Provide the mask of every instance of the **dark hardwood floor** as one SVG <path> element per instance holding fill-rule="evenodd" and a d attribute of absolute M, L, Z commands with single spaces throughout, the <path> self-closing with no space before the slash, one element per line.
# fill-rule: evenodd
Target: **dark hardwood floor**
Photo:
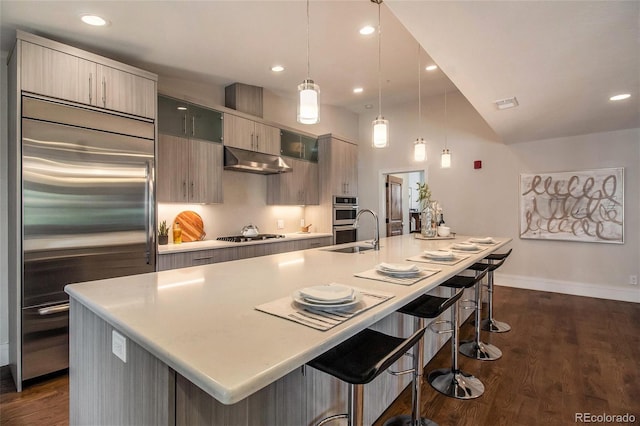
<path fill-rule="evenodd" d="M 635 424 L 640 424 L 640 304 L 613 301 L 501 287 L 497 287 L 495 295 L 496 318 L 512 325 L 512 332 L 501 334 L 483 333 L 483 340 L 497 345 L 504 353 L 499 361 L 483 362 L 460 356 L 460 369 L 474 374 L 484 382 L 486 390 L 483 396 L 475 400 L 461 401 L 442 396 L 423 381 L 422 414 L 442 425 L 504 426 L 559 425 L 576 424 L 575 413 L 583 413 L 615 415 L 629 413 L 635 415 Z M 68 425 L 68 375 L 62 374 L 30 385 L 20 394 L 16 393 L 7 368 L 1 370 L 0 425 Z M 410 411 L 411 398 L 410 390 L 406 389 L 373 426 L 381 426 L 388 417 Z M 447 343 L 426 367 L 425 371 L 450 365 L 450 347 Z M 461 329 L 461 338 L 471 338 L 473 326 L 466 322 Z"/>

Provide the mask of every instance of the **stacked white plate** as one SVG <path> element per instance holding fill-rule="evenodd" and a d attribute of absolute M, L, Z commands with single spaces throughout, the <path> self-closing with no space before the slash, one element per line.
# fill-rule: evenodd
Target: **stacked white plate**
<path fill-rule="evenodd" d="M 497 242 L 491 237 L 472 237 L 474 238 L 470 238 L 469 241 L 470 243 L 485 244 L 494 244 Z"/>
<path fill-rule="evenodd" d="M 451 246 L 452 248 L 457 250 L 474 251 L 479 250 L 479 247 L 474 243 L 468 243 L 463 242 L 459 243 L 456 243 Z"/>
<path fill-rule="evenodd" d="M 336 284 L 331 285 L 322 285 L 307 287 L 295 291 L 292 296 L 295 302 L 307 307 L 326 310 L 343 309 L 351 307 L 358 303 L 362 300 L 362 295 L 356 290 L 347 286 Z"/>
<path fill-rule="evenodd" d="M 452 251 L 448 250 L 440 250 L 428 251 L 428 250 L 423 252 L 423 256 L 430 259 L 435 260 L 451 260 L 455 259 L 455 255 Z"/>
<path fill-rule="evenodd" d="M 391 276 L 398 277 L 417 277 L 420 273 L 420 269 L 416 265 L 412 264 L 401 264 L 385 263 L 381 263 L 376 266 L 376 270 L 380 273 Z"/>

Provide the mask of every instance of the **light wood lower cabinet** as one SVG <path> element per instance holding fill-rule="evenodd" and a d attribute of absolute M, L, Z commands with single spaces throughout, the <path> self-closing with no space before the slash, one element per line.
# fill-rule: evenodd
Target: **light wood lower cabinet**
<path fill-rule="evenodd" d="M 315 248 L 332 245 L 333 241 L 331 236 L 274 242 L 262 244 L 248 244 L 238 243 L 238 247 L 231 247 L 215 249 L 201 250 L 183 252 L 167 254 L 160 254 L 158 257 L 158 271 L 189 267 L 229 261 L 294 251 Z"/>

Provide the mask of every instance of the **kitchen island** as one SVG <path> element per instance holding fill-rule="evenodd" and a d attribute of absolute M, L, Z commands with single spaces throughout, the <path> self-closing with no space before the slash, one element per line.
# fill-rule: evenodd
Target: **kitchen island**
<path fill-rule="evenodd" d="M 65 288 L 71 297 L 70 342 L 70 415 L 72 424 L 165 424 L 298 425 L 312 424 L 324 415 L 346 411 L 346 386 L 332 378 L 305 365 L 310 360 L 365 328 L 370 327 L 395 335 L 409 335 L 414 323 L 394 311 L 510 241 L 504 238 L 451 266 L 426 264 L 420 266 L 441 271 L 413 285 L 401 285 L 356 277 L 355 273 L 370 270 L 382 262 L 399 263 L 428 249 L 444 248 L 468 238 L 460 236 L 454 240 L 422 240 L 409 235 L 381 239 L 379 251 L 370 250 L 357 254 L 332 252 L 334 246 L 141 275 L 69 285 Z M 391 294 L 392 298 L 327 331 L 322 331 L 256 310 L 256 306 L 289 296 L 298 288 L 337 282 L 369 291 Z M 406 386 L 410 378 L 381 375 L 365 388 L 365 423 L 372 423 Z M 427 360 L 443 344 L 444 340 L 431 335 L 425 341 Z M 124 353 L 125 362 L 111 352 Z M 399 369 L 408 367 L 409 360 L 404 360 Z"/>

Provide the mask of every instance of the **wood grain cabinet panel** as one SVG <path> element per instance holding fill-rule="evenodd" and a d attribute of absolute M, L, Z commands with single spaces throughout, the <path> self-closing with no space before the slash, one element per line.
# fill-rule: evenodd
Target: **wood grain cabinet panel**
<path fill-rule="evenodd" d="M 29 92 L 91 105 L 95 105 L 96 99 L 96 85 L 97 79 L 95 63 L 78 57 L 24 41 L 22 41 L 22 55 L 21 78 L 22 89 Z"/>
<path fill-rule="evenodd" d="M 146 78 L 103 65 L 97 65 L 98 87 L 97 86 L 98 97 L 97 101 L 99 106 L 108 109 L 127 113 L 144 117 L 153 118 L 156 116 L 156 87 L 154 81 Z"/>
<path fill-rule="evenodd" d="M 286 158 L 286 162 L 292 167 L 293 171 L 288 173 L 276 174 L 267 176 L 267 204 L 272 205 L 317 205 L 319 202 L 319 193 L 318 164 L 302 160 L 298 160 L 293 158 Z"/>
<path fill-rule="evenodd" d="M 21 79 L 22 89 L 30 92 L 148 118 L 156 118 L 156 84 L 154 80 L 86 59 L 79 56 L 22 40 L 21 45 L 22 58 L 21 67 Z"/>
<path fill-rule="evenodd" d="M 279 156 L 280 150 L 280 129 L 242 117 L 231 114 L 224 114 L 224 144 L 230 146 L 247 150 L 261 152 Z"/>

